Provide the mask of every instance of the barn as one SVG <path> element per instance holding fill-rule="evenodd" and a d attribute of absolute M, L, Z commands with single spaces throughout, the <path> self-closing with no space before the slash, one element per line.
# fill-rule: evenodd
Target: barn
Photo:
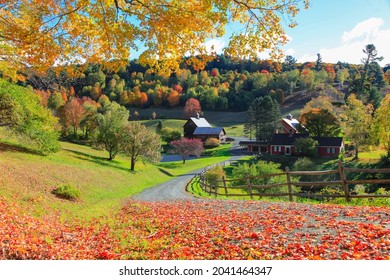
<path fill-rule="evenodd" d="M 196 138 L 204 140 L 208 138 L 214 138 L 218 139 L 222 142 L 226 140 L 226 133 L 223 127 L 212 127 L 208 121 L 204 118 L 201 118 L 197 113 L 197 117 L 193 117 L 189 118 L 187 122 L 185 123 L 183 127 L 184 133 L 184 137 L 189 138 Z"/>

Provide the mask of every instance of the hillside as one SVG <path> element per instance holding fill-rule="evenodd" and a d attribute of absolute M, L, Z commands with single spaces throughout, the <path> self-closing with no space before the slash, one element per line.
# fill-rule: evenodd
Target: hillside
<path fill-rule="evenodd" d="M 147 188 L 168 180 L 175 176 L 197 169 L 209 164 L 224 160 L 227 157 L 216 157 L 209 159 L 198 159 L 189 161 L 184 165 L 179 162 L 161 163 L 157 165 L 138 163 L 135 172 L 129 172 L 129 161 L 126 157 L 118 156 L 111 162 L 107 160 L 107 152 L 99 151 L 88 147 L 65 142 L 61 142 L 61 152 L 48 156 L 37 155 L 31 150 L 8 144 L 0 144 L 0 196 L 4 197 L 11 201 L 21 204 L 27 212 L 40 216 L 48 213 L 59 212 L 64 219 L 77 217 L 85 219 L 100 216 L 121 208 L 125 199 Z M 81 196 L 79 200 L 74 202 L 58 198 L 51 192 L 56 188 L 67 184 L 71 184 L 81 191 Z"/>

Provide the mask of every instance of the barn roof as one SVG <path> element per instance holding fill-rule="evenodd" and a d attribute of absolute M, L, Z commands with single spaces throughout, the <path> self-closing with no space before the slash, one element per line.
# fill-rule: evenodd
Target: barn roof
<path fill-rule="evenodd" d="M 318 144 L 318 146 L 327 147 L 341 147 L 343 142 L 343 138 L 341 137 L 313 137 L 314 140 L 317 140 Z"/>
<path fill-rule="evenodd" d="M 211 127 L 211 126 L 205 118 L 201 118 L 191 117 L 190 119 L 194 122 L 197 127 Z"/>
<path fill-rule="evenodd" d="M 291 135 L 287 134 L 274 134 L 271 140 L 270 144 L 273 145 L 293 145 L 296 139 L 301 138 L 306 138 L 310 135 L 306 134 L 300 134 L 299 133 Z"/>
<path fill-rule="evenodd" d="M 310 136 L 307 134 L 301 134 L 297 133 L 292 135 L 286 134 L 274 134 L 270 143 L 272 145 L 294 145 L 295 140 L 299 138 L 307 138 Z M 325 147 L 341 147 L 343 142 L 343 138 L 341 137 L 313 137 L 311 138 L 315 140 L 318 142 L 318 146 Z"/>
<path fill-rule="evenodd" d="M 197 127 L 194 132 L 193 134 L 196 135 L 218 135 L 223 131 L 225 135 L 226 134 L 224 129 L 220 127 Z"/>

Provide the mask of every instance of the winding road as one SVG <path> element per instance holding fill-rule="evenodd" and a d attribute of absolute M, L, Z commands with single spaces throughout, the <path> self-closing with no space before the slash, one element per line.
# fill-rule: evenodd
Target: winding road
<path fill-rule="evenodd" d="M 201 172 L 204 169 L 202 168 L 180 176 L 164 183 L 155 186 L 151 188 L 147 189 L 131 198 L 135 200 L 146 201 L 159 201 L 182 200 L 195 200 L 199 199 L 190 194 L 185 189 L 186 186 L 193 177 Z M 243 152 L 240 147 L 238 143 L 247 138 L 236 137 L 234 142 L 231 148 L 231 158 L 227 161 L 237 160 L 243 157 Z"/>

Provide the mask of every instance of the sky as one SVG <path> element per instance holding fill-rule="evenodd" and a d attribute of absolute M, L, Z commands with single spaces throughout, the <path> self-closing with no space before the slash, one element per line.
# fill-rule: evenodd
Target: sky
<path fill-rule="evenodd" d="M 320 53 L 323 62 L 328 63 L 346 62 L 356 64 L 360 64 L 362 59 L 365 55 L 362 51 L 367 44 L 374 44 L 378 52 L 378 56 L 384 56 L 383 61 L 378 63 L 382 66 L 390 63 L 390 0 L 311 0 L 311 7 L 307 10 L 302 10 L 296 19 L 299 25 L 294 28 L 286 28 L 287 34 L 291 41 L 282 48 L 286 55 L 292 55 L 299 62 L 316 61 L 317 57 L 317 53 Z M 222 53 L 222 48 L 227 45 L 227 37 L 218 39 L 214 39 L 206 43 L 206 45 L 213 45 L 217 53 Z M 267 58 L 262 53 L 261 58 Z"/>

